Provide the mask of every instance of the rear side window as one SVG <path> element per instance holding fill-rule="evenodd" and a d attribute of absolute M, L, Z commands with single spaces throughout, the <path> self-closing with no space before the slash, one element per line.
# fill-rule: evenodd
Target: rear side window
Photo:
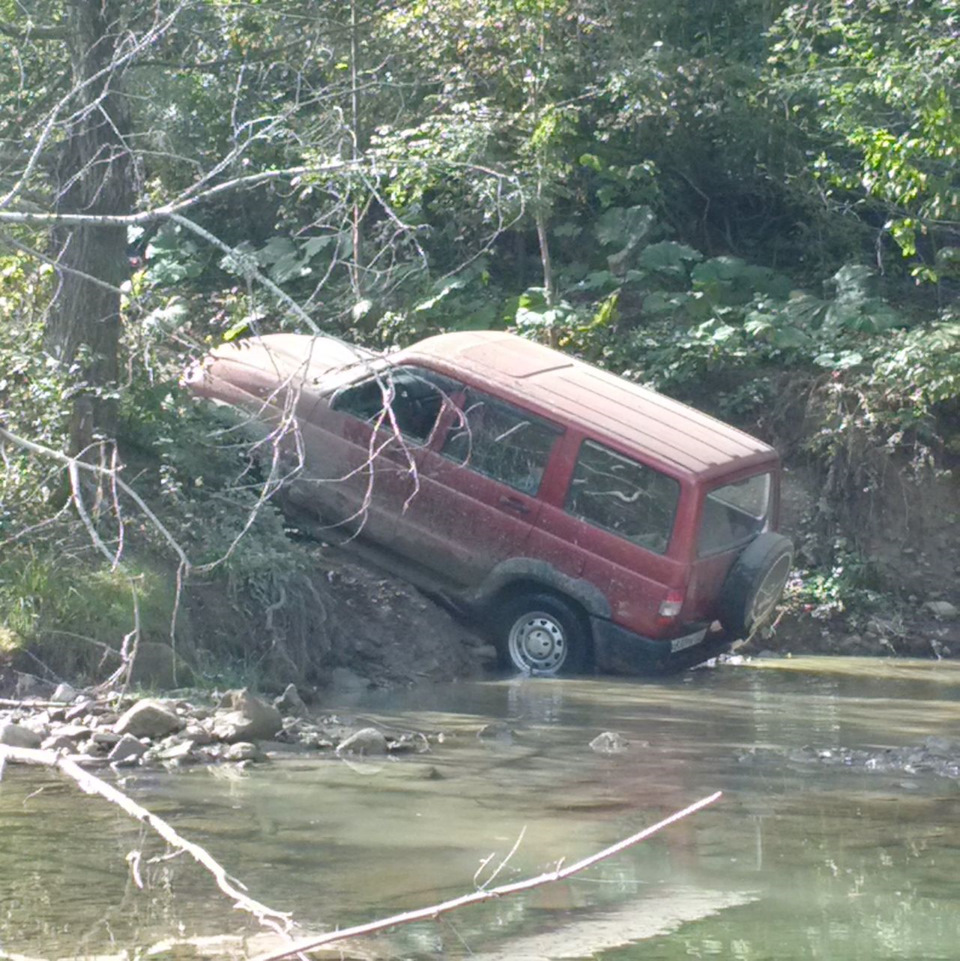
<path fill-rule="evenodd" d="M 463 388 L 453 380 L 424 369 L 413 367 L 399 367 L 382 371 L 376 376 L 340 390 L 333 398 L 331 404 L 332 409 L 350 414 L 368 422 L 379 422 L 380 427 L 389 431 L 391 423 L 385 404 L 389 405 L 401 434 L 415 441 L 426 442 L 433 430 L 445 399 Z"/>
<path fill-rule="evenodd" d="M 658 471 L 591 441 L 585 441 L 581 447 L 565 506 L 567 512 L 591 524 L 618 535 L 659 555 L 666 552 L 674 524 L 680 492 L 679 482 Z"/>
<path fill-rule="evenodd" d="M 527 494 L 535 495 L 538 491 L 549 456 L 560 430 L 521 409 L 468 388 L 461 417 L 451 428 L 441 452 L 446 457 L 461 463 L 468 468 Z"/>
<path fill-rule="evenodd" d="M 765 473 L 714 489 L 706 495 L 698 542 L 698 554 L 702 556 L 720 552 L 734 548 L 752 539 L 766 528 L 769 510 L 771 483 L 771 474 Z"/>

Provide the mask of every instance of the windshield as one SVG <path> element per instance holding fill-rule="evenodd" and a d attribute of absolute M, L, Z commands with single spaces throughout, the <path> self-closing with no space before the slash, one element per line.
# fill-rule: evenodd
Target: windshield
<path fill-rule="evenodd" d="M 698 542 L 698 555 L 702 556 L 726 551 L 745 543 L 764 530 L 767 525 L 770 505 L 771 474 L 764 473 L 716 488 L 706 495 Z"/>

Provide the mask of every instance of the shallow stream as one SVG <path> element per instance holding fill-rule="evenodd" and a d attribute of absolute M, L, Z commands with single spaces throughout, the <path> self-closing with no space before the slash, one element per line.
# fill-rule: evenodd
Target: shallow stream
<path fill-rule="evenodd" d="M 122 788 L 208 850 L 262 902 L 293 913 L 305 933 L 367 921 L 469 892 L 500 868 L 492 886 L 528 877 L 590 854 L 719 789 L 721 801 L 575 878 L 348 944 L 345 957 L 601 958 L 607 961 L 696 958 L 856 961 L 960 958 L 960 781 L 908 769 L 883 772 L 818 762 L 813 755 L 917 745 L 926 737 L 960 738 L 960 663 L 800 658 L 694 672 L 664 681 L 598 679 L 566 681 L 507 679 L 370 695 L 324 708 L 360 724 L 445 734 L 427 753 L 353 764 L 317 755 L 288 756 L 243 770 L 228 766 L 129 774 Z M 251 956 L 277 942 L 234 909 L 208 876 L 184 856 L 163 860 L 164 845 L 123 813 L 50 772 L 9 766 L 0 785 L 0 954 L 42 958 L 153 953 L 154 958 Z M 627 741 L 623 753 L 602 756 L 587 746 L 602 731 L 616 731 Z M 140 851 L 138 888 L 125 858 Z M 507 722 L 496 736 L 476 736 L 489 722 Z"/>

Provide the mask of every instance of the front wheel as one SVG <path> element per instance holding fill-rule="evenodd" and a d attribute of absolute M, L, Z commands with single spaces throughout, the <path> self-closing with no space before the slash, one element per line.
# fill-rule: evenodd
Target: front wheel
<path fill-rule="evenodd" d="M 584 669 L 588 658 L 589 644 L 589 631 L 584 619 L 574 607 L 559 597 L 549 594 L 533 594 L 519 597 L 507 603 L 498 618 L 498 641 L 504 661 L 523 673 L 544 676 L 578 673 Z"/>

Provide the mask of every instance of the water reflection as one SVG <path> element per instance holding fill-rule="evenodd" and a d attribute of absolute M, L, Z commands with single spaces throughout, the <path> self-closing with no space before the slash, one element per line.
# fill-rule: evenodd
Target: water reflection
<path fill-rule="evenodd" d="M 357 951 L 386 956 L 603 957 L 612 959 L 712 957 L 797 959 L 954 958 L 960 938 L 960 858 L 956 841 L 960 799 L 952 781 L 895 774 L 867 774 L 798 761 L 796 748 L 839 749 L 911 744 L 956 722 L 960 670 L 948 663 L 796 660 L 762 666 L 697 672 L 661 681 L 509 679 L 366 697 L 342 712 L 365 724 L 445 732 L 445 741 L 429 754 L 352 767 L 330 759 L 290 758 L 243 772 L 227 767 L 131 776 L 125 788 L 228 866 L 258 900 L 291 912 L 312 930 L 362 921 L 469 891 L 483 859 L 499 865 L 522 833 L 523 841 L 497 880 L 515 880 L 591 853 L 718 788 L 726 792 L 722 803 L 579 878 L 379 939 Z M 163 846 L 122 815 L 43 772 L 8 769 L 0 788 L 0 951 L 47 957 L 140 950 L 165 937 L 248 933 L 254 929 L 217 893 L 210 878 L 185 859 L 163 860 Z M 599 756 L 586 745 L 606 730 L 620 733 L 628 744 L 623 754 Z M 146 890 L 133 886 L 124 858 L 130 850 L 142 851 Z M 505 722 L 511 736 L 480 738 L 477 733 L 491 721 Z"/>

